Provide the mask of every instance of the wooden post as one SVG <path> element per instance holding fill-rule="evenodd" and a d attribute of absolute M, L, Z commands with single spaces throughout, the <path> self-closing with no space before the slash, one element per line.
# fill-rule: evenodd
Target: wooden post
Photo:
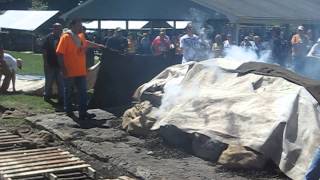
<path fill-rule="evenodd" d="M 101 42 L 103 38 L 102 35 L 101 21 L 102 20 L 98 20 L 98 36 L 99 42 Z"/>
<path fill-rule="evenodd" d="M 237 45 L 239 45 L 240 39 L 239 40 L 240 36 L 239 38 L 240 29 L 240 25 L 237 23 L 238 24 L 234 24 L 234 36 L 236 44 Z"/>

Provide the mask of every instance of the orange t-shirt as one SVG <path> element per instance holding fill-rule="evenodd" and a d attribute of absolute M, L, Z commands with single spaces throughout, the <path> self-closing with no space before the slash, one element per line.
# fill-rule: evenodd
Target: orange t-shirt
<path fill-rule="evenodd" d="M 64 65 L 66 72 L 65 76 L 69 77 L 73 77 L 84 76 L 87 74 L 86 63 L 86 58 L 85 51 L 86 53 L 87 42 L 83 34 L 78 34 L 78 36 L 81 42 L 81 46 L 79 48 L 73 40 L 72 35 L 68 33 L 64 33 L 61 37 L 56 50 L 56 53 L 61 54 L 63 55 L 64 59 Z"/>

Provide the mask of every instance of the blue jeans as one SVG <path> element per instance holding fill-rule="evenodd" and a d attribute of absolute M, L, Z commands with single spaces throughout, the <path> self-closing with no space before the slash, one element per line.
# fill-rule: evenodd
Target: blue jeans
<path fill-rule="evenodd" d="M 79 117 L 84 117 L 87 111 L 87 85 L 86 76 L 82 76 L 78 77 L 64 78 L 64 109 L 66 113 L 68 113 L 72 112 L 72 99 L 73 87 L 75 86 L 77 90 L 78 94 L 77 98 L 78 98 L 79 107 L 78 112 L 79 110 Z"/>
<path fill-rule="evenodd" d="M 45 67 L 45 85 L 44 96 L 48 98 L 50 98 L 52 95 L 52 87 L 54 82 L 56 82 L 58 90 L 58 96 L 59 100 L 63 101 L 63 80 L 60 68 L 50 67 Z"/>
<path fill-rule="evenodd" d="M 320 148 L 318 148 L 315 153 L 311 164 L 305 176 L 305 180 L 319 180 L 320 178 Z"/>

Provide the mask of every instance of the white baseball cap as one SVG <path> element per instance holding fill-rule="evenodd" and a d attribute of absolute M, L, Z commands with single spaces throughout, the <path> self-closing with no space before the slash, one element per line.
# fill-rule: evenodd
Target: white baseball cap
<path fill-rule="evenodd" d="M 304 28 L 303 26 L 302 26 L 298 26 L 298 30 L 302 30 L 303 32 Z"/>

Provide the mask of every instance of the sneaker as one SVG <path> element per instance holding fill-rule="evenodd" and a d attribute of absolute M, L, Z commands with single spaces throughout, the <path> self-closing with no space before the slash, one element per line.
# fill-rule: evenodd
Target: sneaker
<path fill-rule="evenodd" d="M 74 112 L 70 111 L 72 112 L 66 112 L 66 115 L 71 118 L 75 117 L 75 116 Z"/>
<path fill-rule="evenodd" d="M 80 115 L 79 118 L 80 121 L 89 120 L 97 116 L 95 114 L 87 113 L 87 111 L 84 115 Z"/>
<path fill-rule="evenodd" d="M 88 112 L 84 115 L 89 119 L 91 119 L 96 117 L 96 115 L 91 113 L 88 113 Z"/>
<path fill-rule="evenodd" d="M 51 98 L 47 96 L 44 96 L 43 98 L 45 102 L 51 103 Z"/>

